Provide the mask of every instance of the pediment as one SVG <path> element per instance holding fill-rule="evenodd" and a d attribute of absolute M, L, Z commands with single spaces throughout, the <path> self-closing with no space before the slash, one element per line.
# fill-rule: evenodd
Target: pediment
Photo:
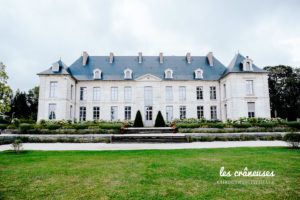
<path fill-rule="evenodd" d="M 136 77 L 136 81 L 160 81 L 162 80 L 158 77 L 151 74 L 146 74 L 141 76 L 137 78 Z"/>

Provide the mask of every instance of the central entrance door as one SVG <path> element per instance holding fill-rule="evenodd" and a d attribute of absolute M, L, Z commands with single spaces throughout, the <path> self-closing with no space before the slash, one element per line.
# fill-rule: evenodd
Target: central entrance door
<path fill-rule="evenodd" d="M 145 106 L 145 126 L 153 126 L 153 115 L 152 117 L 153 113 L 153 109 L 152 106 Z"/>

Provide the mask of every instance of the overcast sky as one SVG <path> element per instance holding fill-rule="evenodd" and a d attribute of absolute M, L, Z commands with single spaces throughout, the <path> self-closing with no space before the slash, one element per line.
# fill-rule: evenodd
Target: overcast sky
<path fill-rule="evenodd" d="M 209 51 L 213 51 L 215 57 L 227 66 L 238 50 L 244 56 L 248 55 L 259 66 L 284 64 L 296 67 L 300 67 L 300 0 L 251 0 L 246 1 L 238 0 L 233 1 L 225 0 L 206 1 L 194 0 L 128 0 L 86 1 L 72 0 L 68 1 L 56 0 L 0 0 L 0 59 L 7 67 L 10 85 L 14 91 L 18 88 L 25 91 L 39 84 L 37 73 L 47 69 L 54 62 L 61 58 L 69 67 L 85 50 L 91 55 L 109 55 L 110 51 L 117 55 L 136 55 L 140 50 L 145 55 L 157 55 L 162 52 L 166 55 L 185 55 L 187 51 L 194 55 L 206 55 Z"/>

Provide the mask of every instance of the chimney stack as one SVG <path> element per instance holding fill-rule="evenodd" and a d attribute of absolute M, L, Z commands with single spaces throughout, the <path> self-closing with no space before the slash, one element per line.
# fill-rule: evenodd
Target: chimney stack
<path fill-rule="evenodd" d="M 191 63 L 191 55 L 189 51 L 186 55 L 186 59 L 188 63 Z"/>
<path fill-rule="evenodd" d="M 211 52 L 210 51 L 207 55 L 208 62 L 210 66 L 213 66 L 213 53 Z"/>
<path fill-rule="evenodd" d="M 114 59 L 114 55 L 113 52 L 110 52 L 110 56 L 109 63 L 113 63 Z"/>
<path fill-rule="evenodd" d="M 139 52 L 138 55 L 139 56 L 138 61 L 140 63 L 142 63 L 142 52 Z"/>
<path fill-rule="evenodd" d="M 159 55 L 160 59 L 160 63 L 163 63 L 163 53 L 161 51 Z"/>
<path fill-rule="evenodd" d="M 85 51 L 83 51 L 83 56 L 82 54 L 83 57 L 82 64 L 84 67 L 87 63 L 88 57 L 89 56 L 87 52 Z"/>

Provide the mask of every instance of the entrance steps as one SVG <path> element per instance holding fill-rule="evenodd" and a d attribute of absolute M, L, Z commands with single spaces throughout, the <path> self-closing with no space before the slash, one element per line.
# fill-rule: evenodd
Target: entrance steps
<path fill-rule="evenodd" d="M 139 127 L 135 128 L 131 127 L 130 128 L 126 128 L 124 131 L 125 134 L 154 134 L 169 133 L 173 133 L 174 131 L 175 130 L 170 127 Z"/>
<path fill-rule="evenodd" d="M 158 133 L 151 134 L 147 133 L 149 134 L 127 134 L 129 135 L 123 134 L 115 135 L 111 136 L 110 141 L 112 143 L 187 143 L 188 141 L 188 139 L 185 134 L 167 134 L 169 133 L 157 134 Z"/>

